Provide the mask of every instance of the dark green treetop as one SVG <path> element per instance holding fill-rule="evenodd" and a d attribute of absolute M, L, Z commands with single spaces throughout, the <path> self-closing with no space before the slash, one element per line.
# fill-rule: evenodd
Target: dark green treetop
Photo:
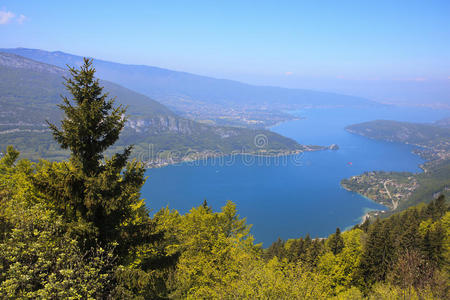
<path fill-rule="evenodd" d="M 92 66 L 92 60 L 84 58 L 84 65 L 78 70 L 72 67 L 68 67 L 72 78 L 66 78 L 65 86 L 72 96 L 72 100 L 67 97 L 62 97 L 64 104 L 58 105 L 65 112 L 65 117 L 61 122 L 61 130 L 55 125 L 49 123 L 51 129 L 56 140 L 63 149 L 70 149 L 72 162 L 75 164 L 80 164 L 84 173 L 88 175 L 92 175 L 97 174 L 100 170 L 99 166 L 100 161 L 103 157 L 103 152 L 117 141 L 126 121 L 125 114 L 125 109 L 121 104 L 114 108 L 114 102 L 115 98 L 108 99 L 108 94 L 103 92 L 103 88 L 99 85 L 99 80 L 94 77 L 95 70 Z M 131 146 L 125 150 L 126 154 L 131 148 Z"/>
<path fill-rule="evenodd" d="M 329 243 L 331 252 L 335 255 L 340 253 L 344 247 L 344 241 L 341 235 L 341 232 L 339 226 L 336 230 L 335 234 L 331 235 L 330 238 Z"/>

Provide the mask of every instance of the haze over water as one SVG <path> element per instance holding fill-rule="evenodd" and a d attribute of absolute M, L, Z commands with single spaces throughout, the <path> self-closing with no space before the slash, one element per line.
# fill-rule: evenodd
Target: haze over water
<path fill-rule="evenodd" d="M 238 156 L 226 165 L 212 159 L 196 163 L 188 163 L 156 169 L 150 169 L 145 173 L 149 177 L 142 190 L 142 196 L 147 199 L 147 206 L 155 212 L 165 205 L 184 213 L 194 206 L 199 206 L 205 198 L 216 212 L 228 199 L 236 203 L 240 215 L 247 218 L 247 223 L 253 224 L 252 232 L 257 242 L 263 242 L 266 248 L 279 237 L 284 239 L 295 238 L 309 234 L 313 237 L 324 237 L 333 232 L 337 227 L 346 228 L 359 222 L 362 215 L 369 209 L 385 209 L 385 208 L 357 194 L 344 190 L 339 184 L 341 179 L 373 170 L 420 172 L 419 164 L 424 163 L 421 158 L 411 153 L 413 146 L 372 140 L 346 132 L 343 127 L 356 123 L 378 119 L 387 119 L 416 122 L 431 122 L 447 116 L 449 111 L 443 111 L 420 108 L 379 107 L 367 109 L 336 108 L 332 109 L 307 109 L 294 113 L 306 119 L 285 122 L 272 128 L 273 131 L 294 139 L 302 144 L 328 145 L 337 143 L 340 148 L 336 151 L 329 150 L 305 153 L 300 155 L 283 158 L 265 158 L 261 160 Z"/>

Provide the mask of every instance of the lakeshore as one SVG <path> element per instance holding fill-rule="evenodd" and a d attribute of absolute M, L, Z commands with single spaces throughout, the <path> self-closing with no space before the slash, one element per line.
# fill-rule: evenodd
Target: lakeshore
<path fill-rule="evenodd" d="M 223 160 L 222 164 L 230 164 L 229 159 L 227 163 L 226 158 L 238 156 L 247 156 L 267 158 L 276 157 L 286 157 L 303 153 L 310 152 L 328 150 L 336 150 L 337 144 L 333 144 L 329 146 L 324 146 L 302 145 L 302 149 L 287 151 L 273 151 L 243 152 L 239 152 L 228 154 L 213 152 L 199 152 L 189 153 L 183 157 L 174 157 L 166 158 L 162 157 L 149 161 L 143 163 L 147 169 L 154 168 L 158 168 L 185 163 L 190 164 L 194 166 L 212 159 L 218 159 Z M 235 161 L 232 158 L 231 161 Z"/>
<path fill-rule="evenodd" d="M 247 218 L 247 222 L 254 225 L 252 233 L 257 241 L 268 245 L 279 237 L 285 239 L 303 236 L 308 233 L 313 237 L 323 237 L 335 231 L 336 227 L 345 228 L 358 224 L 369 209 L 383 211 L 385 207 L 355 193 L 343 189 L 340 184 L 340 180 L 372 170 L 419 172 L 418 166 L 424 162 L 422 158 L 411 153 L 412 146 L 378 141 L 351 134 L 344 130 L 345 126 L 359 121 L 362 116 L 370 120 L 373 116 L 365 111 L 338 109 L 323 110 L 315 109 L 302 112 L 303 120 L 285 122 L 271 129 L 275 132 L 294 139 L 301 144 L 325 145 L 338 144 L 340 150 L 330 151 L 311 151 L 281 156 L 261 156 L 261 161 L 255 156 L 247 155 L 243 156 L 235 155 L 233 160 L 229 159 L 227 164 L 218 162 L 227 162 L 225 158 L 213 158 L 192 162 L 182 162 L 164 167 L 148 169 L 146 173 L 149 178 L 141 193 L 154 213 L 166 206 L 184 213 L 194 206 L 201 205 L 204 199 L 217 212 L 229 199 L 236 203 L 240 215 Z M 323 124 L 322 119 L 327 119 L 330 124 Z M 169 188 L 177 185 L 176 189 Z"/>

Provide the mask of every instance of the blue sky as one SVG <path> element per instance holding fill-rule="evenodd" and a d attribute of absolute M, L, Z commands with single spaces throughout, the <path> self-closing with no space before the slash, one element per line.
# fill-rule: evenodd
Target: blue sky
<path fill-rule="evenodd" d="M 252 83 L 331 90 L 370 97 L 385 101 L 450 101 L 450 1 L 203 1 L 33 1 L 9 0 L 0 2 L 0 47 L 22 47 L 61 51 L 126 63 L 151 65 L 201 74 L 240 80 Z M 434 100 L 426 98 L 432 92 Z"/>

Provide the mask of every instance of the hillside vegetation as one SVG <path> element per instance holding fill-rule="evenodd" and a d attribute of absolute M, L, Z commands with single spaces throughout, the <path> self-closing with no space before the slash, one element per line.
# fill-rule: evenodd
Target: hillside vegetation
<path fill-rule="evenodd" d="M 445 127 L 438 126 L 438 124 L 428 124 L 412 123 L 384 120 L 377 120 L 348 126 L 346 129 L 350 132 L 365 136 L 370 138 L 387 141 L 405 143 L 419 146 L 420 147 L 437 151 L 441 150 L 449 152 L 450 150 L 450 129 Z"/>
<path fill-rule="evenodd" d="M 163 105 L 145 96 L 107 81 L 101 81 L 105 91 L 115 96 L 117 102 L 128 107 L 127 113 L 129 117 L 120 139 L 114 147 L 132 144 L 136 145 L 132 156 L 148 160 L 153 159 L 158 165 L 180 160 L 190 153 L 196 153 L 193 157 L 201 157 L 218 153 L 222 155 L 234 152 L 286 154 L 316 148 L 307 148 L 290 139 L 269 131 L 220 126 L 212 126 L 203 124 L 177 116 Z M 67 97 L 68 93 L 64 88 L 63 77 L 69 75 L 66 70 L 8 53 L 0 53 L 0 151 L 6 149 L 6 145 L 13 144 L 25 157 L 35 160 L 42 158 L 53 160 L 60 160 L 68 157 L 68 152 L 62 150 L 53 140 L 47 126 L 46 120 L 56 124 L 63 116 L 57 105 L 61 100 L 61 95 Z M 267 142 L 262 146 L 255 144 L 255 138 L 262 134 Z M 119 149 L 113 147 L 110 154 Z"/>
<path fill-rule="evenodd" d="M 393 142 L 405 143 L 418 146 L 412 151 L 427 160 L 421 167 L 425 171 L 417 174 L 402 172 L 367 172 L 363 174 L 342 180 L 341 184 L 346 188 L 359 193 L 389 207 L 394 211 L 398 211 L 419 203 L 426 199 L 432 199 L 440 194 L 450 196 L 450 128 L 445 126 L 445 120 L 432 124 L 411 123 L 383 120 L 378 120 L 349 126 L 345 128 L 350 132 L 370 138 Z M 392 214 L 388 212 L 384 215 Z"/>

